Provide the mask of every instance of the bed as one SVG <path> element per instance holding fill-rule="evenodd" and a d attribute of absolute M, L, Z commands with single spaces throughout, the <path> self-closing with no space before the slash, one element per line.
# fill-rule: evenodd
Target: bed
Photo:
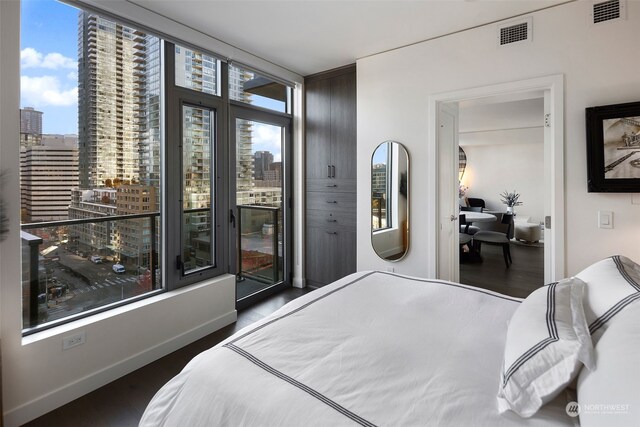
<path fill-rule="evenodd" d="M 567 415 L 565 408 L 572 397 L 565 390 L 528 419 L 511 412 L 499 413 L 496 402 L 508 322 L 523 300 L 477 288 L 449 282 L 408 277 L 386 272 L 371 271 L 353 274 L 295 300 L 263 320 L 248 327 L 195 358 L 156 394 L 143 415 L 140 426 L 256 426 L 366 425 L 413 426 L 417 425 L 548 426 L 575 425 L 576 419 Z"/>

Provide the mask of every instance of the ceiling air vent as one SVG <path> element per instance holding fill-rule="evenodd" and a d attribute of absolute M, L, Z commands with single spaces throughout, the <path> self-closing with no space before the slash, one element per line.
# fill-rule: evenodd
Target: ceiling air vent
<path fill-rule="evenodd" d="M 593 8 L 591 14 L 593 24 L 596 24 L 609 21 L 622 19 L 624 10 L 624 1 L 620 0 L 609 0 L 605 1 L 597 1 L 593 2 Z"/>
<path fill-rule="evenodd" d="M 524 41 L 531 41 L 532 29 L 532 22 L 531 18 L 525 19 L 527 20 L 514 21 L 499 25 L 498 28 L 498 46 L 504 46 Z"/>

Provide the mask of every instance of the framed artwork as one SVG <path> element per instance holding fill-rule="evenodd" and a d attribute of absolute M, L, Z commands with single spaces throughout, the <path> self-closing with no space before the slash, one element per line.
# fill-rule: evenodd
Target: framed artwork
<path fill-rule="evenodd" d="M 640 102 L 603 106 L 586 108 L 587 161 L 588 173 L 588 192 L 640 192 Z"/>

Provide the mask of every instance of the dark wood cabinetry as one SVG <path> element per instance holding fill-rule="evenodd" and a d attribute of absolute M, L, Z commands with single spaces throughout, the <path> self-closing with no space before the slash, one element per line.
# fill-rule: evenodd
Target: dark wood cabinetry
<path fill-rule="evenodd" d="M 356 271 L 356 80 L 355 65 L 309 77 L 305 80 L 306 92 L 305 118 L 306 146 L 306 279 L 310 286 L 322 286 Z"/>

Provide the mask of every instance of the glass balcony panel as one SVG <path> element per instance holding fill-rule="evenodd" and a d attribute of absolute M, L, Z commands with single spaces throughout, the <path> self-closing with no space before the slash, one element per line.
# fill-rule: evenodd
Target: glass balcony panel
<path fill-rule="evenodd" d="M 22 238 L 23 306 L 23 326 L 27 330 L 125 301 L 162 288 L 161 271 L 158 261 L 159 239 L 159 213 L 151 213 L 147 215 L 128 215 L 38 224 L 23 224 Z"/>
<path fill-rule="evenodd" d="M 277 207 L 238 205 L 238 209 L 240 216 L 239 226 L 240 232 L 239 252 L 240 256 L 240 273 L 241 277 L 252 279 L 262 284 L 273 285 L 283 280 L 282 250 L 283 246 L 283 227 L 281 209 Z"/>

